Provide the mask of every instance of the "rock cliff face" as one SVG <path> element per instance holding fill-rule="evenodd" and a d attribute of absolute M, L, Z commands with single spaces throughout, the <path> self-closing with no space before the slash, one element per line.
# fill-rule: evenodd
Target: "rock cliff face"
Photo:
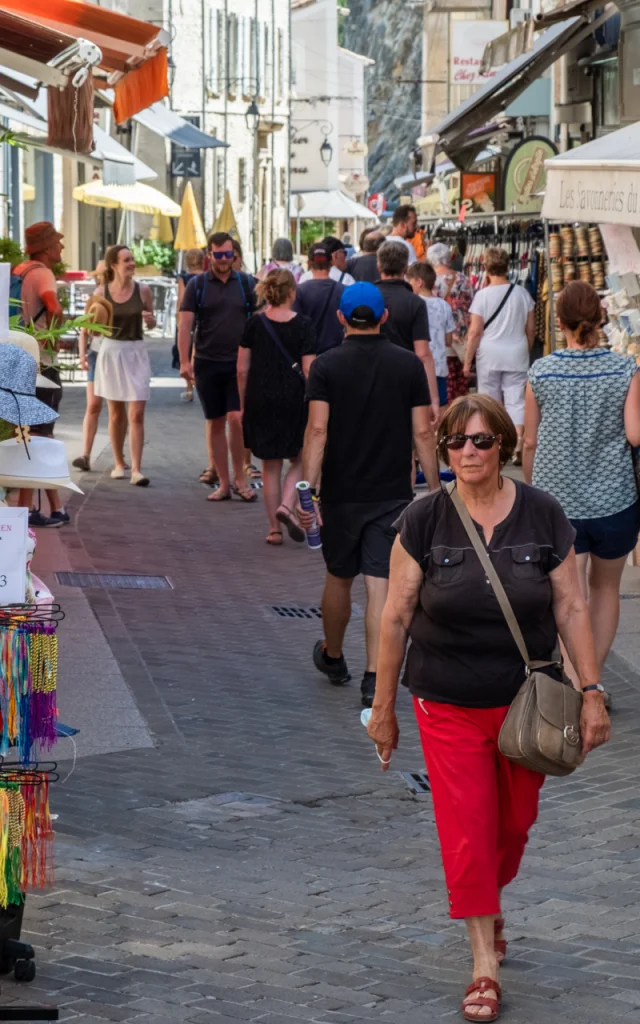
<path fill-rule="evenodd" d="M 421 130 L 421 98 L 423 11 L 421 6 L 412 6 L 405 0 L 348 0 L 350 15 L 344 19 L 344 46 L 377 61 L 375 66 L 367 70 L 368 109 L 367 113 L 369 154 L 368 165 L 371 192 L 383 192 L 392 205 L 397 201 L 398 192 L 393 183 L 394 178 L 410 172 L 410 156 Z"/>

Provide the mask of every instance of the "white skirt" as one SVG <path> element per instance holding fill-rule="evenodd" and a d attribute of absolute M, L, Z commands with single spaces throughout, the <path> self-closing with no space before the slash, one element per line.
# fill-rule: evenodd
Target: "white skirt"
<path fill-rule="evenodd" d="M 109 338 L 103 338 L 97 360 L 95 378 L 95 395 L 108 400 L 125 402 L 140 401 L 148 401 L 150 397 L 150 389 L 151 367 L 146 343 L 142 341 L 120 341 Z"/>

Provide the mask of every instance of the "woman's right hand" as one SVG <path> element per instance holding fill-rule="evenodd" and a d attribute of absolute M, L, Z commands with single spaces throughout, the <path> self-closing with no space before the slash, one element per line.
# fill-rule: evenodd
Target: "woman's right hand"
<path fill-rule="evenodd" d="M 398 747 L 400 733 L 396 715 L 394 710 L 383 710 L 376 708 L 375 701 L 367 729 L 368 735 L 375 743 L 377 753 L 381 762 L 381 770 L 384 772 L 388 771 L 393 751 Z"/>

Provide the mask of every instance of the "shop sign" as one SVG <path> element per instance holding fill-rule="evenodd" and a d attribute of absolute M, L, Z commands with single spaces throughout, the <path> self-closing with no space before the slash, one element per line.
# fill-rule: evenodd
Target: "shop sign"
<path fill-rule="evenodd" d="M 449 74 L 449 84 L 479 87 L 497 73 L 492 69 L 485 75 L 480 74 L 484 51 L 488 44 L 508 30 L 510 24 L 506 21 L 484 20 L 475 20 L 471 21 L 451 21 L 451 36 Z"/>
<path fill-rule="evenodd" d="M 490 213 L 495 211 L 496 193 L 496 175 L 492 173 L 461 173 L 461 205 L 468 213 Z"/>
<path fill-rule="evenodd" d="M 562 221 L 575 221 L 583 223 L 600 223 L 625 224 L 640 228 L 640 185 L 637 171 L 632 169 L 620 169 L 604 165 L 567 167 L 559 164 L 554 166 L 555 160 L 547 167 L 547 179 L 542 214 L 546 219 Z"/>
<path fill-rule="evenodd" d="M 535 136 L 527 139 L 515 146 L 509 156 L 504 173 L 503 210 L 508 212 L 525 213 L 540 213 L 544 196 L 535 194 L 544 191 L 546 183 L 545 161 L 556 155 L 557 149 L 546 137 Z"/>
<path fill-rule="evenodd" d="M 20 507 L 0 507 L 0 605 L 25 604 L 28 525 L 29 509 Z"/>

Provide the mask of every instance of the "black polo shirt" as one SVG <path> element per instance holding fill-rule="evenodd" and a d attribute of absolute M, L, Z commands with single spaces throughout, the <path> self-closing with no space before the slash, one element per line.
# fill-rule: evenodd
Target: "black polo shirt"
<path fill-rule="evenodd" d="M 426 304 L 423 298 L 414 294 L 408 282 L 404 279 L 376 280 L 376 285 L 382 293 L 389 316 L 383 329 L 386 336 L 397 345 L 410 351 L 414 351 L 414 342 L 418 340 L 429 341 L 430 337 Z"/>
<path fill-rule="evenodd" d="M 345 287 L 342 283 L 329 279 L 312 279 L 298 285 L 293 309 L 309 318 L 315 326 L 317 341 L 317 352 L 322 353 L 343 343 L 344 330 L 337 317 L 341 299 Z"/>
<path fill-rule="evenodd" d="M 448 493 L 438 490 L 412 504 L 396 524 L 402 545 L 424 572 L 418 603 L 409 631 L 411 639 L 404 682 L 415 696 L 431 701 L 476 708 L 502 707 L 511 704 L 525 678 L 524 664 L 493 591 Z M 553 613 L 550 573 L 564 561 L 572 547 L 576 533 L 556 500 L 547 493 L 514 480 L 517 494 L 510 513 L 494 530 L 487 550 L 511 603 L 532 660 L 552 660 L 557 641 L 557 630 Z M 483 529 L 475 524 L 482 538 Z"/>
<path fill-rule="evenodd" d="M 217 362 L 235 362 L 247 320 L 256 307 L 255 279 L 248 275 L 232 271 L 227 280 L 223 282 L 210 270 L 204 275 L 196 275 L 186 287 L 180 311 L 194 313 L 200 322 L 200 329 L 196 332 L 195 357 Z M 197 309 L 199 298 L 201 309 Z"/>
<path fill-rule="evenodd" d="M 343 344 L 319 356 L 312 364 L 307 385 L 307 399 L 328 402 L 330 408 L 327 439 L 322 472 L 321 496 L 324 503 L 410 501 L 412 496 L 411 473 L 413 437 L 412 408 L 431 404 L 424 366 L 414 353 L 405 352 L 381 336 L 347 335 Z"/>

